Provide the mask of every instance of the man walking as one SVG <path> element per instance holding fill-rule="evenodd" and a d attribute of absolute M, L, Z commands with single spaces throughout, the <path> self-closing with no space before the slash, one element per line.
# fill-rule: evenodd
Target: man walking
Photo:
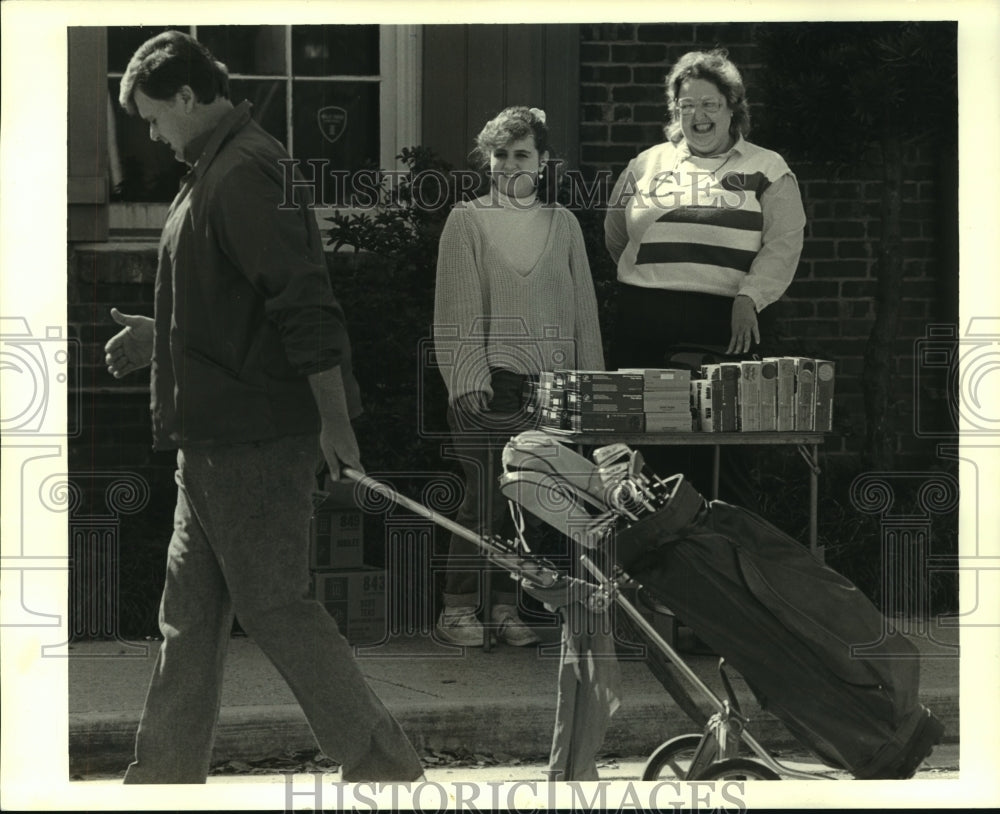
<path fill-rule="evenodd" d="M 105 345 L 107 369 L 117 378 L 151 364 L 151 409 L 155 447 L 178 450 L 177 500 L 159 621 L 163 639 L 137 733 L 135 759 L 126 772 L 125 783 L 202 783 L 206 780 L 220 703 L 224 660 L 234 615 L 289 683 L 323 752 L 340 764 L 343 781 L 413 781 L 423 774 L 419 759 L 394 718 L 369 688 L 335 622 L 318 602 L 307 600 L 307 531 L 320 448 L 335 478 L 344 465 L 360 470 L 359 451 L 350 420 L 360 410 L 343 315 L 332 295 L 317 225 L 309 209 L 285 203 L 281 161 L 288 153 L 252 120 L 249 102 L 234 106 L 228 98 L 228 71 L 196 39 L 173 30 L 150 39 L 135 52 L 121 80 L 120 104 L 149 123 L 151 139 L 166 143 L 190 168 L 169 210 L 159 247 L 154 319 L 111 312 L 123 329 Z"/>

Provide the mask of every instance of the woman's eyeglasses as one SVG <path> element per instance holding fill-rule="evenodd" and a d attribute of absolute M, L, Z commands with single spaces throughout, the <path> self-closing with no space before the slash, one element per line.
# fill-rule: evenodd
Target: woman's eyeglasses
<path fill-rule="evenodd" d="M 682 117 L 688 117 L 694 115 L 696 109 L 700 109 L 706 113 L 711 114 L 719 112 L 722 108 L 723 104 L 723 100 L 719 98 L 705 98 L 697 102 L 691 99 L 682 99 L 677 102 L 676 107 Z"/>

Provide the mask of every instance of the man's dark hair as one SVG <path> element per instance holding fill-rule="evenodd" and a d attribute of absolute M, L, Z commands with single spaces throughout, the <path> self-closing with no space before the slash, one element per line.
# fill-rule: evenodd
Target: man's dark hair
<path fill-rule="evenodd" d="M 208 103 L 219 97 L 229 99 L 229 78 L 226 66 L 214 58 L 208 49 L 188 34 L 171 29 L 151 38 L 138 48 L 130 60 L 121 80 L 119 102 L 130 115 L 137 115 L 133 94 L 138 89 L 151 98 L 158 100 L 170 100 L 184 84 L 191 88 L 199 102 Z"/>

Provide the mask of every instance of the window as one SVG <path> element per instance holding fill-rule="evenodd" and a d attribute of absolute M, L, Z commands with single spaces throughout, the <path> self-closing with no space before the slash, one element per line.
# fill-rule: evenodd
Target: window
<path fill-rule="evenodd" d="M 232 102 L 251 101 L 257 123 L 283 143 L 296 160 L 325 159 L 329 170 L 353 171 L 367 167 L 392 167 L 401 148 L 419 143 L 419 36 L 416 27 L 366 25 L 108 27 L 109 148 L 111 155 L 112 231 L 158 230 L 185 170 L 162 145 L 149 141 L 148 127 L 140 118 L 128 116 L 117 103 L 121 77 L 130 58 L 141 43 L 168 27 L 186 31 L 204 43 L 229 69 Z"/>

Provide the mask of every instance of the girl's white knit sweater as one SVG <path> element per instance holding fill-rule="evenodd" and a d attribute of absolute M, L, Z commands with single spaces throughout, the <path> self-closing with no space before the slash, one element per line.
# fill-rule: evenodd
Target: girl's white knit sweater
<path fill-rule="evenodd" d="M 557 369 L 603 370 L 604 362 L 593 283 L 579 222 L 560 204 L 541 204 L 517 213 L 504 212 L 490 197 L 457 204 L 449 215 L 440 240 L 435 294 L 434 341 L 437 362 L 447 385 L 451 402 L 464 393 L 480 391 L 491 399 L 490 368 L 501 368 L 527 375 Z M 531 269 L 516 269 L 508 260 L 509 255 L 496 246 L 490 236 L 505 233 L 508 223 L 514 226 L 511 238 L 517 240 L 517 225 L 526 217 L 545 219 L 548 228 L 543 250 Z M 487 220 L 505 218 L 502 224 Z"/>

